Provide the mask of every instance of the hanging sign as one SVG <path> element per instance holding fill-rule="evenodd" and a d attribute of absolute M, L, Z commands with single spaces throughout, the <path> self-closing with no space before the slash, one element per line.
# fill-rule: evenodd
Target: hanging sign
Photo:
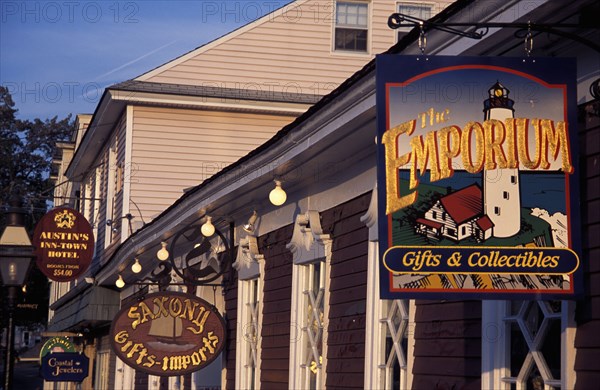
<path fill-rule="evenodd" d="M 555 299 L 570 297 L 581 292 L 581 279 L 577 150 L 575 61 L 571 59 L 528 59 L 469 57 L 422 57 L 382 55 L 377 57 L 378 187 L 381 297 L 387 299 L 412 298 Z"/>
<path fill-rule="evenodd" d="M 44 343 L 40 351 L 40 360 L 49 353 L 75 352 L 76 350 L 74 345 L 68 338 L 64 337 L 52 337 Z"/>
<path fill-rule="evenodd" d="M 42 357 L 40 370 L 43 378 L 47 381 L 80 382 L 84 380 L 88 376 L 89 370 L 89 358 L 83 354 L 72 352 L 61 352 L 59 353 L 49 353 Z"/>
<path fill-rule="evenodd" d="M 134 302 L 122 308 L 113 321 L 110 334 L 112 348 L 123 362 L 135 369 L 152 375 L 165 376 L 183 375 L 201 369 L 218 357 L 225 345 L 225 323 L 223 318 L 214 307 L 207 302 L 193 295 L 175 292 L 160 292 L 146 295 L 143 300 Z"/>
<path fill-rule="evenodd" d="M 45 214 L 36 226 L 33 239 L 33 243 L 36 248 L 37 266 L 49 279 L 60 282 L 67 282 L 76 279 L 85 272 L 91 263 L 94 251 L 94 237 L 92 229 L 89 223 L 82 214 L 72 208 L 60 207 L 52 210 Z"/>

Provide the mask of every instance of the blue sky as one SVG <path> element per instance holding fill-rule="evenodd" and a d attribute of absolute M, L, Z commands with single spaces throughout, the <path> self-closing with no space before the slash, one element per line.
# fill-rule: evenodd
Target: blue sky
<path fill-rule="evenodd" d="M 9 89 L 19 111 L 17 115 L 21 119 L 38 117 L 44 119 L 57 115 L 61 118 L 71 113 L 93 113 L 105 87 L 135 77 L 248 23 L 261 16 L 288 4 L 292 0 L 147 1 L 13 1 L 1 0 L 0 8 L 0 84 Z"/>

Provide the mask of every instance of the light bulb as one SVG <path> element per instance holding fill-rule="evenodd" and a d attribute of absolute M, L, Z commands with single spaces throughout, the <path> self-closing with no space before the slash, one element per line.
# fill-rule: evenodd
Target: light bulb
<path fill-rule="evenodd" d="M 208 216 L 207 215 L 207 220 L 201 227 L 201 232 L 205 237 L 209 237 L 213 235 L 215 232 L 215 228 L 213 224 L 212 223 L 212 217 Z"/>
<path fill-rule="evenodd" d="M 169 255 L 169 253 L 166 247 L 167 245 L 167 243 L 165 242 L 161 242 L 162 249 L 161 247 L 161 249 L 157 251 L 157 258 L 162 261 L 164 261 L 168 259 Z"/>
<path fill-rule="evenodd" d="M 16 263 L 12 262 L 10 263 L 9 264 L 9 277 L 11 281 L 15 281 L 17 276 L 17 267 Z"/>
<path fill-rule="evenodd" d="M 258 217 L 258 215 L 256 211 L 254 211 L 252 215 L 247 222 L 248 223 L 242 226 L 243 230 L 249 233 L 253 233 L 255 229 L 254 223 L 255 224 Z"/>
<path fill-rule="evenodd" d="M 276 187 L 271 191 L 269 195 L 269 199 L 272 204 L 276 206 L 279 206 L 284 204 L 287 198 L 286 192 L 282 189 L 280 181 L 275 180 L 275 183 Z"/>
<path fill-rule="evenodd" d="M 125 285 L 125 283 L 121 275 L 119 273 L 119 276 L 115 283 L 115 285 L 119 288 L 123 288 Z"/>
<path fill-rule="evenodd" d="M 140 263 L 139 262 L 138 258 L 135 258 L 135 262 L 131 267 L 132 272 L 136 273 L 140 273 L 142 269 L 142 267 Z"/>

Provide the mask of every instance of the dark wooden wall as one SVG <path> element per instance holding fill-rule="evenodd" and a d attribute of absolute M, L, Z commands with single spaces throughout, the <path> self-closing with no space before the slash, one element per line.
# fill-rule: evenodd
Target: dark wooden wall
<path fill-rule="evenodd" d="M 292 254 L 286 247 L 292 237 L 293 225 L 290 225 L 260 237 L 258 242 L 260 253 L 264 254 L 265 260 L 263 321 L 261 332 L 261 341 L 262 357 L 260 378 L 262 390 L 274 389 L 278 390 L 288 388 L 289 378 L 289 363 L 290 343 L 295 342 L 290 335 L 292 272 Z M 302 331 L 296 329 L 297 334 Z"/>
<path fill-rule="evenodd" d="M 236 389 L 235 384 L 236 356 L 236 346 L 237 340 L 236 336 L 237 314 L 237 274 L 232 270 L 233 276 L 226 281 L 225 295 L 226 333 L 226 346 L 224 350 L 224 355 L 223 359 L 226 370 L 225 387 L 227 389 L 232 390 Z"/>
<path fill-rule="evenodd" d="M 413 375 L 413 389 L 481 389 L 481 301 L 433 301 L 417 300 L 416 306 L 414 333 L 415 341 Z"/>
<path fill-rule="evenodd" d="M 371 192 L 322 213 L 322 226 L 325 233 L 329 233 L 333 240 L 329 292 L 330 290 L 329 309 L 327 346 L 326 389 L 362 389 L 364 385 L 365 341 L 365 321 L 367 281 L 368 229 L 359 218 L 367 212 L 371 196 Z"/>
<path fill-rule="evenodd" d="M 368 230 L 359 218 L 367 211 L 371 194 L 366 194 L 322 213 L 322 222 L 325 233 L 331 234 L 333 241 L 330 282 L 330 313 L 328 321 L 327 389 L 363 388 L 364 355 L 367 257 L 368 243 Z M 259 249 L 265 258 L 264 288 L 261 336 L 262 359 L 260 376 L 261 388 L 265 390 L 289 388 L 289 363 L 290 343 L 297 342 L 302 333 L 299 328 L 290 333 L 293 254 L 286 248 L 292 237 L 293 225 L 287 226 L 262 236 L 258 240 Z M 237 290 L 231 289 L 226 292 L 226 302 L 228 326 L 227 370 L 226 389 L 235 389 L 235 335 Z"/>
<path fill-rule="evenodd" d="M 576 389 L 583 389 L 598 388 L 600 381 L 600 279 L 600 112 L 600 100 L 580 106 L 579 111 L 580 167 L 581 177 L 582 247 L 583 245 L 582 262 L 585 273 L 584 281 L 585 299 L 577 301 L 577 311 L 576 315 L 577 329 L 575 341 L 576 353 L 575 367 L 576 375 Z"/>

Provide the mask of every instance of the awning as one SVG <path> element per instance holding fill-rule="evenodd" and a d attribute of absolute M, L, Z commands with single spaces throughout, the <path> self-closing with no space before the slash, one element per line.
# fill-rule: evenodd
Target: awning
<path fill-rule="evenodd" d="M 55 309 L 54 315 L 48 326 L 48 331 L 59 331 L 76 330 L 90 326 L 94 327 L 112 321 L 120 307 L 120 296 L 119 292 L 98 286 L 93 286 L 83 291 L 72 299 Z"/>

